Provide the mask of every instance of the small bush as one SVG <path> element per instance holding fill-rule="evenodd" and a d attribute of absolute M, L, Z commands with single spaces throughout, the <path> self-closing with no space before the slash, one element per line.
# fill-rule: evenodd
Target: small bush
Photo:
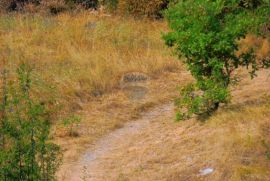
<path fill-rule="evenodd" d="M 55 180 L 55 173 L 61 162 L 61 156 L 60 147 L 52 143 L 48 142 L 50 130 L 50 125 L 51 121 L 49 112 L 47 109 L 45 104 L 35 98 L 34 98 L 32 90 L 32 70 L 27 64 L 21 64 L 17 70 L 17 77 L 14 78 L 6 73 L 8 73 L 5 69 L 2 75 L 2 85 L 0 109 L 0 180 L 22 180 L 26 181 L 35 180 Z"/>
<path fill-rule="evenodd" d="M 81 5 L 87 9 L 97 9 L 99 4 L 99 1 L 97 0 L 65 0 L 66 3 L 71 4 L 72 4 L 72 3 Z"/>
<path fill-rule="evenodd" d="M 162 15 L 161 11 L 165 9 L 167 6 L 169 2 L 168 0 L 119 0 L 118 5 L 118 12 L 121 14 L 134 15 L 132 16 L 141 17 L 145 16 L 147 17 L 158 18 L 162 16 Z"/>
<path fill-rule="evenodd" d="M 98 0 L 1 0 L 0 5 L 0 10 L 3 11 L 19 11 L 24 10 L 28 12 L 29 10 L 27 7 L 30 5 L 35 9 L 34 12 L 37 10 L 44 10 L 48 11 L 52 14 L 57 14 L 64 11 L 73 9 L 78 5 L 87 9 L 97 9 L 99 3 Z"/>
<path fill-rule="evenodd" d="M 13 11 L 18 10 L 22 10 L 25 4 L 29 3 L 33 4 L 38 5 L 40 4 L 41 0 L 1 0 L 0 5 L 0 9 L 2 10 Z"/>
<path fill-rule="evenodd" d="M 79 127 L 78 126 L 81 121 L 81 117 L 80 117 L 76 115 L 72 115 L 68 117 L 63 120 L 63 125 L 68 128 L 68 132 L 69 136 L 74 137 L 78 136 L 78 134 L 76 130 L 75 131 L 75 127 Z"/>
<path fill-rule="evenodd" d="M 118 6 L 118 1 L 120 0 L 100 0 L 100 3 L 105 6 L 107 10 L 111 12 L 115 12 L 117 10 Z"/>
<path fill-rule="evenodd" d="M 48 10 L 50 14 L 55 15 L 56 15 L 69 9 L 68 8 L 68 7 L 63 0 L 61 1 L 62 0 L 58 1 L 60 0 L 55 0 L 53 1 L 43 2 L 43 6 L 45 10 Z"/>

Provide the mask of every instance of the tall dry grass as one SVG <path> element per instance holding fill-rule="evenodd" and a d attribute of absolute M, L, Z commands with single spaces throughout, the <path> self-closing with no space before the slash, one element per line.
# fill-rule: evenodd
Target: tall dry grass
<path fill-rule="evenodd" d="M 12 70 L 20 61 L 26 61 L 35 66 L 39 77 L 54 86 L 53 90 L 60 92 L 58 95 L 63 97 L 67 102 L 71 104 L 75 101 L 81 100 L 83 101 L 112 91 L 118 88 L 120 78 L 124 73 L 133 71 L 146 73 L 154 77 L 165 71 L 171 71 L 179 67 L 176 60 L 171 57 L 169 52 L 165 47 L 160 37 L 162 31 L 166 31 L 166 27 L 165 23 L 158 21 L 150 21 L 144 20 L 138 21 L 131 19 L 123 19 L 120 17 L 107 17 L 95 15 L 85 12 L 77 14 L 63 14 L 54 17 L 25 14 L 0 15 L 0 59 L 7 62 Z"/>
<path fill-rule="evenodd" d="M 141 17 L 158 18 L 162 17 L 162 11 L 168 6 L 169 2 L 168 0 L 118 0 L 118 4 L 117 11 L 121 14 L 132 15 L 136 17 Z"/>

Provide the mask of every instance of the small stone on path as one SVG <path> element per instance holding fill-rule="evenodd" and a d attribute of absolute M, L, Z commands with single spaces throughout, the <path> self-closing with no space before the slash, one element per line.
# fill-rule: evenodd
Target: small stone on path
<path fill-rule="evenodd" d="M 200 176 L 204 176 L 212 173 L 213 171 L 214 173 L 214 169 L 209 167 L 210 168 L 207 168 L 200 170 Z"/>

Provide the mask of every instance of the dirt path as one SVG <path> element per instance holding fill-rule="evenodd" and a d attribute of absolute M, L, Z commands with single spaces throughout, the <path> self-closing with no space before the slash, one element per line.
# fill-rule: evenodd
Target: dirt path
<path fill-rule="evenodd" d="M 242 167 L 253 166 L 258 170 L 258 164 L 256 160 L 264 160 L 264 149 L 258 149 L 256 154 L 246 148 L 246 137 L 250 138 L 251 130 L 254 132 L 254 138 L 261 130 L 260 125 L 266 125 L 268 121 L 268 112 L 263 108 L 256 108 L 256 101 L 258 98 L 270 93 L 269 71 L 261 71 L 256 79 L 250 80 L 247 78 L 241 82 L 241 84 L 233 89 L 233 104 L 240 108 L 243 104 L 245 108 L 248 104 L 256 109 L 252 112 L 253 108 L 242 113 L 232 107 L 229 111 L 220 112 L 208 122 L 204 124 L 194 120 L 191 120 L 177 124 L 173 122 L 174 116 L 174 106 L 171 104 L 162 105 L 155 108 L 142 114 L 141 118 L 134 121 L 127 122 L 123 127 L 116 130 L 103 137 L 93 146 L 76 162 L 66 164 L 62 167 L 64 171 L 59 180 L 64 181 L 163 181 L 184 181 L 209 180 L 214 181 L 235 179 L 242 178 Z M 260 180 L 267 180 L 270 173 L 265 171 L 262 173 L 258 172 L 251 176 Z M 213 173 L 205 176 L 200 175 L 200 171 L 208 168 L 214 169 Z M 266 169 L 264 162 L 260 162 L 259 165 Z M 242 125 L 242 120 L 250 121 Z M 247 158 L 252 161 L 246 162 Z M 222 123 L 217 124 L 221 119 Z M 254 147 L 258 148 L 259 144 Z"/>
<path fill-rule="evenodd" d="M 151 127 L 152 122 L 158 119 L 167 119 L 173 115 L 173 104 L 166 104 L 161 106 L 160 106 L 153 109 L 148 112 L 144 113 L 140 119 L 127 123 L 121 128 L 112 132 L 104 137 L 98 141 L 92 149 L 87 151 L 78 162 L 69 164 L 65 166 L 67 168 L 62 175 L 62 180 L 71 181 L 81 181 L 85 180 L 90 181 L 104 181 L 109 175 L 113 176 L 111 177 L 118 176 L 117 173 L 107 173 L 103 166 L 108 166 L 108 160 L 114 156 L 118 152 L 122 150 L 127 151 L 126 148 L 132 148 L 134 138 Z M 115 165 L 109 165 L 112 167 Z"/>

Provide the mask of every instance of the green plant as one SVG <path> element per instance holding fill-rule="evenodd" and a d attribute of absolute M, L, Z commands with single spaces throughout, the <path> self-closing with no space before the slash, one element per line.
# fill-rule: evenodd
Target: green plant
<path fill-rule="evenodd" d="M 247 67 L 250 71 L 252 77 L 256 76 L 256 71 L 261 67 L 265 67 L 269 64 L 269 60 L 263 60 L 258 63 L 253 49 L 239 53 L 239 40 L 245 37 L 249 33 L 255 33 L 259 34 L 259 28 L 269 21 L 270 8 L 268 0 L 233 0 L 211 0 L 207 1 L 203 0 L 182 0 L 171 6 L 165 13 L 167 20 L 172 31 L 164 35 L 165 42 L 169 47 L 174 47 L 178 56 L 186 64 L 188 69 L 197 82 L 182 89 L 180 97 L 176 102 L 179 108 L 178 119 L 185 119 L 190 117 L 194 114 L 201 115 L 210 114 L 219 108 L 220 103 L 227 103 L 230 97 L 230 93 L 228 89 L 232 78 L 233 71 L 241 66 Z"/>
<path fill-rule="evenodd" d="M 50 122 L 50 115 L 45 104 L 36 99 L 31 90 L 32 82 L 32 69 L 26 64 L 21 64 L 17 70 L 17 77 L 15 78 L 10 75 L 6 70 L 3 71 L 2 82 L 3 87 L 2 88 L 1 117 L 0 134 L 1 139 L 0 152 L 0 180 L 5 180 L 10 181 L 17 180 L 32 181 L 41 180 L 48 181 L 55 180 L 55 173 L 61 162 L 61 154 L 60 147 L 54 144 L 49 142 Z"/>
<path fill-rule="evenodd" d="M 80 117 L 76 115 L 71 115 L 73 116 L 68 117 L 63 120 L 63 124 L 66 128 L 67 126 L 69 131 L 69 136 L 76 136 L 79 135 L 75 132 L 74 127 L 78 126 L 78 125 L 81 121 L 81 117 Z"/>

